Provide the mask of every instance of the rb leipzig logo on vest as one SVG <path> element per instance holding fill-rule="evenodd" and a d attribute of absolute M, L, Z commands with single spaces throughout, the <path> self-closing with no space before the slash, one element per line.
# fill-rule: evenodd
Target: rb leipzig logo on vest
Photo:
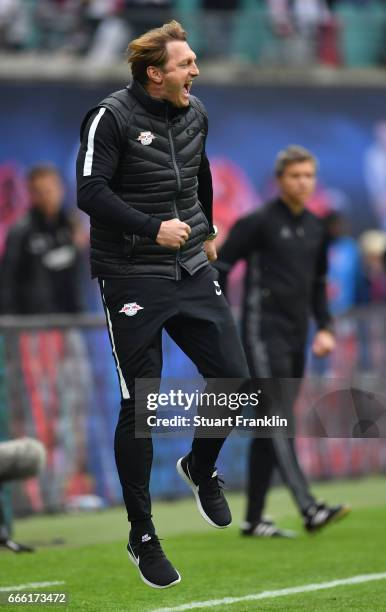
<path fill-rule="evenodd" d="M 127 316 L 132 316 L 136 315 L 139 310 L 143 309 L 144 308 L 136 303 L 126 303 L 119 312 L 119 313 L 123 313 Z"/>
<path fill-rule="evenodd" d="M 145 132 L 141 132 L 138 137 L 137 140 L 141 142 L 142 145 L 150 145 L 152 142 L 156 137 L 151 131 L 143 131 Z"/>

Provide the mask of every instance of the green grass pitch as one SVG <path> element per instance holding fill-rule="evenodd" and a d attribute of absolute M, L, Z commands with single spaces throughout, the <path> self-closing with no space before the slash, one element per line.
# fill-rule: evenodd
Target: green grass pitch
<path fill-rule="evenodd" d="M 141 581 L 135 568 L 128 560 L 126 552 L 127 529 L 123 508 L 98 513 L 32 518 L 16 522 L 15 539 L 36 544 L 39 550 L 34 554 L 17 555 L 4 551 L 0 553 L 0 587 L 46 581 L 65 580 L 65 585 L 47 588 L 52 591 L 67 591 L 70 599 L 67 610 L 87 610 L 99 612 L 140 612 L 229 597 L 241 597 L 262 592 L 331 581 L 359 575 L 386 572 L 386 481 L 381 477 L 316 485 L 314 489 L 318 496 L 332 503 L 346 501 L 352 504 L 352 514 L 313 537 L 305 534 L 288 493 L 282 488 L 274 489 L 270 496 L 268 512 L 284 527 L 295 529 L 300 534 L 296 540 L 243 539 L 239 536 L 238 525 L 242 516 L 244 500 L 241 494 L 228 494 L 234 518 L 233 526 L 226 530 L 213 529 L 202 520 L 197 511 L 192 497 L 173 503 L 154 503 L 154 516 L 165 551 L 182 575 L 182 582 L 173 588 L 162 590 L 151 589 Z M 386 611 L 386 579 L 328 589 L 269 598 L 258 601 L 242 601 L 197 609 L 240 611 L 260 610 L 305 611 Z M 0 611 L 17 609 L 44 610 L 58 606 L 37 605 L 21 606 L 0 605 Z M 54 538 L 64 538 L 64 545 L 52 545 Z M 43 589 L 30 589 L 35 592 Z"/>

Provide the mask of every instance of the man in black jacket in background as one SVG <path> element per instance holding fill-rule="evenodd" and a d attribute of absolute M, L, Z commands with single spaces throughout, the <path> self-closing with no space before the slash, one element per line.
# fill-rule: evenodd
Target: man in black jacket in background
<path fill-rule="evenodd" d="M 220 252 L 216 265 L 220 271 L 220 285 L 225 289 L 227 275 L 236 261 L 243 259 L 247 261 L 242 327 L 243 342 L 252 376 L 257 378 L 292 379 L 289 383 L 276 381 L 266 387 L 276 392 L 280 387 L 286 405 L 276 406 L 276 410 L 291 420 L 293 407 L 304 372 L 306 344 L 310 314 L 314 316 L 317 326 L 312 348 L 316 356 L 326 356 L 335 346 L 326 295 L 327 253 L 323 225 L 305 206 L 314 190 L 316 181 L 316 160 L 310 152 L 300 146 L 290 146 L 278 154 L 275 168 L 280 197 L 255 212 L 239 220 L 232 229 Z M 293 438 L 273 435 L 269 437 L 254 438 L 251 442 L 249 459 L 248 506 L 242 532 L 245 536 L 290 537 L 294 534 L 280 529 L 271 521 L 265 519 L 262 513 L 273 470 L 277 463 L 284 482 L 289 487 L 302 516 L 307 531 L 314 531 L 346 514 L 348 506 L 328 506 L 315 500 L 297 460 Z"/>
<path fill-rule="evenodd" d="M 152 520 L 149 484 L 152 459 L 152 443 L 149 430 L 147 437 L 135 437 L 135 379 L 160 378 L 162 365 L 162 332 L 163 328 L 193 361 L 204 378 L 248 378 L 247 362 L 228 305 L 218 286 L 217 275 L 208 263 L 217 257 L 213 241 L 216 233 L 212 220 L 212 181 L 205 145 L 208 128 L 207 115 L 202 103 L 189 93 L 193 80 L 199 74 L 195 55 L 186 41 L 186 33 L 177 22 L 173 21 L 138 37 L 129 46 L 133 79 L 129 86 L 107 97 L 87 114 L 81 128 L 82 142 L 77 161 L 78 206 L 91 216 L 91 272 L 99 281 L 121 392 L 121 409 L 115 436 L 115 456 L 131 530 L 127 547 L 130 559 L 138 568 L 143 582 L 155 588 L 165 588 L 180 582 L 180 575 L 166 558 L 159 543 Z M 190 453 L 177 462 L 178 473 L 193 490 L 201 516 L 214 527 L 223 528 L 231 523 L 231 515 L 217 476 L 215 465 L 224 438 L 210 439 L 195 435 Z"/>
<path fill-rule="evenodd" d="M 75 232 L 74 223 L 63 207 L 64 188 L 61 176 L 54 166 L 46 164 L 31 168 L 27 177 L 27 184 L 31 208 L 10 230 L 7 238 L 4 255 L 1 264 L 1 311 L 6 314 L 24 314 L 75 313 L 81 310 L 79 295 L 79 253 L 74 236 Z"/>

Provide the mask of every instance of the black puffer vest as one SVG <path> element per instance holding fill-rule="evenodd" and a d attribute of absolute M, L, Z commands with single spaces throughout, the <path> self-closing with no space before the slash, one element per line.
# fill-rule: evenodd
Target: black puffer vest
<path fill-rule="evenodd" d="M 190 96 L 190 106 L 179 110 L 167 102 L 150 97 L 138 82 L 134 81 L 128 87 L 112 94 L 102 101 L 97 107 L 105 107 L 113 113 L 122 134 L 122 153 L 115 175 L 110 183 L 111 189 L 126 202 L 138 210 L 164 220 L 169 220 L 176 217 L 190 225 L 192 231 L 185 245 L 178 251 L 162 247 L 149 238 L 120 232 L 91 218 L 91 267 L 93 276 L 108 277 L 124 277 L 152 276 L 178 280 L 181 276 L 181 266 L 191 274 L 209 263 L 202 245 L 209 233 L 209 224 L 197 197 L 198 181 L 197 177 L 207 130 L 207 116 L 204 108 L 197 98 Z M 90 115 L 96 109 L 91 109 L 83 123 L 84 127 Z"/>

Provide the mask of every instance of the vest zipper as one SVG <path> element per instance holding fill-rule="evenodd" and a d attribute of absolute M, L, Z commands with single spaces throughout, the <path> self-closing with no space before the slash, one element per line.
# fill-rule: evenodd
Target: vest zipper
<path fill-rule="evenodd" d="M 168 136 L 171 153 L 173 166 L 175 173 L 177 181 L 177 189 L 179 193 L 181 190 L 181 179 L 175 155 L 175 150 L 172 136 L 172 132 L 171 127 L 169 123 L 168 116 L 168 111 L 166 108 L 166 119 Z M 175 276 L 176 280 L 181 280 L 181 271 L 179 263 L 179 252 L 177 250 L 175 258 Z M 173 210 L 175 217 L 179 219 L 178 211 L 175 198 L 173 200 Z"/>
<path fill-rule="evenodd" d="M 181 190 L 181 179 L 179 169 L 176 160 L 174 144 L 172 136 L 172 132 L 171 127 L 169 123 L 167 113 L 167 109 L 166 112 L 166 117 L 168 136 L 170 147 L 172 157 L 172 161 L 177 181 L 177 189 L 179 193 Z"/>
<path fill-rule="evenodd" d="M 179 264 L 179 249 L 176 253 L 175 258 L 175 276 L 176 280 L 180 280 L 181 278 L 181 272 Z M 172 203 L 173 211 L 174 213 L 176 218 L 179 218 L 175 199 L 173 199 Z"/>

